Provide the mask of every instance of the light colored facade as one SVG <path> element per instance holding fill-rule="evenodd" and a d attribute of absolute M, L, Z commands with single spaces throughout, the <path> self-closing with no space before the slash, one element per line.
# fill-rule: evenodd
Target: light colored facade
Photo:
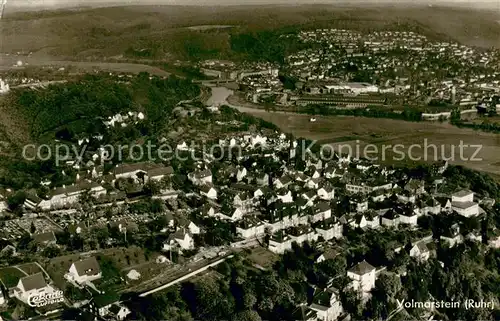
<path fill-rule="evenodd" d="M 376 268 L 372 266 L 368 263 L 366 261 L 362 261 L 347 271 L 347 276 L 352 280 L 351 285 L 353 290 L 361 292 L 362 294 L 366 294 L 370 292 L 375 286 L 376 276 Z"/>
<path fill-rule="evenodd" d="M 73 263 L 72 264 L 69 269 L 68 273 L 66 273 L 64 277 L 69 281 L 81 285 L 83 285 L 89 282 L 100 279 L 102 277 L 102 273 L 99 265 L 95 257 L 90 257 Z"/>

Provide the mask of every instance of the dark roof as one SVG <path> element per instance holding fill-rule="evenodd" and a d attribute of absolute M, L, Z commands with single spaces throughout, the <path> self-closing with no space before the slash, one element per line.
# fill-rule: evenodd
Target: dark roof
<path fill-rule="evenodd" d="M 59 187 L 51 191 L 51 195 L 54 196 L 54 195 L 69 194 L 82 191 L 96 187 L 100 186 L 98 183 L 94 182 L 83 181 L 76 184 L 70 186 L 60 187 Z"/>
<path fill-rule="evenodd" d="M 117 165 L 113 170 L 114 174 L 117 175 L 128 173 L 141 170 L 141 171 L 145 171 L 145 172 L 152 168 L 152 164 L 144 162 L 140 162 L 142 163 L 137 163 L 121 164 Z"/>
<path fill-rule="evenodd" d="M 172 175 L 174 172 L 173 168 L 171 166 L 165 167 L 161 166 L 161 167 L 154 168 L 147 171 L 147 175 L 150 177 L 152 177 L 164 175 Z"/>
<path fill-rule="evenodd" d="M 44 288 L 47 284 L 44 277 L 42 272 L 39 272 L 39 273 L 21 278 L 20 281 L 21 281 L 25 291 L 31 291 L 29 290 Z"/>
<path fill-rule="evenodd" d="M 91 276 L 96 275 L 101 272 L 100 266 L 95 257 L 91 257 L 72 263 L 74 264 L 77 271 L 78 275 L 82 276 L 84 275 Z"/>
<path fill-rule="evenodd" d="M 325 201 L 319 201 L 315 206 L 315 212 L 318 213 L 324 212 L 330 210 L 331 210 L 330 203 Z"/>
<path fill-rule="evenodd" d="M 372 271 L 376 269 L 376 268 L 371 265 L 364 260 L 363 261 L 354 266 L 350 269 L 348 271 L 359 275 L 363 275 Z"/>

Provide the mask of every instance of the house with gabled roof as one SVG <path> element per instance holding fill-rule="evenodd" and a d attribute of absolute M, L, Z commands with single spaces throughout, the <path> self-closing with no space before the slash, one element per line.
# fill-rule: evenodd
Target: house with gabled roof
<path fill-rule="evenodd" d="M 200 187 L 200 193 L 201 195 L 206 197 L 209 199 L 216 200 L 217 198 L 217 191 L 212 184 L 208 183 L 203 185 Z"/>
<path fill-rule="evenodd" d="M 293 181 L 290 175 L 285 175 L 281 177 L 274 180 L 273 183 L 274 188 L 277 189 L 287 188 Z"/>
<path fill-rule="evenodd" d="M 267 186 L 260 186 L 262 187 L 258 187 L 253 193 L 253 197 L 254 199 L 258 199 L 264 196 L 268 195 L 273 191 Z"/>
<path fill-rule="evenodd" d="M 316 191 L 312 190 L 307 190 L 301 194 L 301 197 L 308 202 L 312 204 L 315 199 L 317 198 L 317 194 Z"/>
<path fill-rule="evenodd" d="M 146 162 L 142 162 L 138 163 L 125 163 L 119 164 L 113 169 L 113 173 L 116 179 L 125 178 L 131 178 L 135 179 L 141 176 L 145 176 L 147 173 L 147 171 L 153 168 L 153 164 Z"/>
<path fill-rule="evenodd" d="M 434 198 L 440 203 L 442 213 L 443 212 L 450 213 L 453 211 L 452 207 L 452 203 L 450 199 L 445 197 L 438 197 Z"/>
<path fill-rule="evenodd" d="M 409 253 L 410 257 L 414 257 L 415 258 L 419 261 L 424 262 L 428 260 L 430 258 L 431 252 L 429 248 L 425 242 L 421 241 L 414 243 L 411 248 Z"/>
<path fill-rule="evenodd" d="M 407 224 L 413 226 L 417 226 L 418 213 L 416 209 L 411 206 L 406 206 L 403 208 L 398 208 L 399 220 L 399 222 L 403 224 Z"/>
<path fill-rule="evenodd" d="M 34 296 L 41 295 L 49 295 L 55 293 L 57 290 L 46 282 L 45 278 L 42 272 L 40 272 L 35 274 L 26 276 L 19 279 L 17 286 L 13 290 L 14 297 L 27 304 L 29 304 L 30 298 Z"/>
<path fill-rule="evenodd" d="M 291 191 L 283 188 L 284 189 L 278 189 L 280 190 L 276 191 L 277 195 L 277 197 L 281 202 L 286 203 L 291 203 L 294 201 L 293 198 Z"/>
<path fill-rule="evenodd" d="M 131 312 L 125 305 L 119 303 L 115 303 L 110 306 L 108 315 L 112 316 L 115 320 L 121 321 L 125 319 Z"/>
<path fill-rule="evenodd" d="M 67 280 L 78 285 L 84 285 L 88 283 L 101 278 L 102 274 L 100 266 L 95 257 L 89 257 L 72 263 L 70 267 L 68 272 L 64 276 Z"/>
<path fill-rule="evenodd" d="M 28 209 L 30 210 L 34 210 L 39 207 L 41 203 L 43 200 L 34 194 L 32 193 L 27 193 L 26 196 L 23 206 Z"/>
<path fill-rule="evenodd" d="M 316 191 L 319 187 L 320 182 L 320 178 L 312 178 L 308 180 L 305 185 L 306 187 L 312 189 L 316 189 Z"/>
<path fill-rule="evenodd" d="M 217 216 L 218 213 L 220 213 L 220 209 L 219 207 L 214 205 L 214 204 L 207 203 L 202 206 L 201 211 L 202 216 L 208 216 L 210 217 Z"/>
<path fill-rule="evenodd" d="M 381 223 L 383 226 L 390 227 L 395 227 L 399 225 L 400 221 L 400 216 L 394 209 L 390 209 L 384 213 L 381 218 Z"/>
<path fill-rule="evenodd" d="M 329 185 L 323 185 L 325 186 L 321 186 L 317 191 L 317 193 L 318 197 L 324 200 L 332 200 L 334 197 L 335 196 L 333 187 Z"/>
<path fill-rule="evenodd" d="M 163 245 L 163 250 L 168 251 L 178 247 L 183 250 L 190 250 L 194 249 L 194 240 L 191 234 L 187 229 L 182 228 L 169 235 L 168 239 Z"/>
<path fill-rule="evenodd" d="M 347 272 L 347 276 L 352 280 L 350 285 L 353 289 L 353 290 L 361 292 L 363 294 L 367 294 L 375 287 L 376 275 L 376 268 L 368 263 L 364 260 L 350 268 Z"/>
<path fill-rule="evenodd" d="M 247 175 L 248 173 L 246 168 L 242 166 L 238 168 L 236 174 L 236 180 L 239 182 L 243 180 Z"/>
<path fill-rule="evenodd" d="M 406 184 L 405 183 L 404 189 L 413 195 L 419 195 L 425 193 L 425 183 L 421 180 L 419 180 L 411 178 Z"/>
<path fill-rule="evenodd" d="M 283 254 L 285 251 L 293 249 L 292 248 L 292 238 L 288 235 L 287 235 L 285 231 L 281 230 L 279 230 L 272 235 L 269 240 L 269 244 L 268 248 L 271 252 L 279 254 Z"/>
<path fill-rule="evenodd" d="M 317 320 L 324 321 L 336 321 L 343 312 L 342 304 L 340 300 L 339 291 L 334 288 L 330 287 L 326 289 L 315 289 L 312 302 L 309 308 L 314 311 L 316 311 Z"/>

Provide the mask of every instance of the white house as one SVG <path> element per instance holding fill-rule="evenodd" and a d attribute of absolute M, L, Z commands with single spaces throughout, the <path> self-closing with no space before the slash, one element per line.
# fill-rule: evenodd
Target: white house
<path fill-rule="evenodd" d="M 200 194 L 210 199 L 214 199 L 213 200 L 217 199 L 217 190 L 210 184 L 206 184 L 200 187 Z"/>
<path fill-rule="evenodd" d="M 273 184 L 276 189 L 279 189 L 288 187 L 292 182 L 292 178 L 288 175 L 285 175 L 281 177 L 275 180 L 274 180 Z"/>
<path fill-rule="evenodd" d="M 273 234 L 269 240 L 269 245 L 268 249 L 273 253 L 282 254 L 286 251 L 291 249 L 292 247 L 292 240 L 290 236 L 285 234 L 283 231 L 278 231 L 277 233 Z"/>
<path fill-rule="evenodd" d="M 430 251 L 426 244 L 424 242 L 420 241 L 420 242 L 415 243 L 410 250 L 410 254 L 409 252 L 410 257 L 413 257 L 422 262 L 424 262 L 428 260 L 430 256 Z"/>
<path fill-rule="evenodd" d="M 35 274 L 23 277 L 24 278 L 19 279 L 17 286 L 14 288 L 13 293 L 16 298 L 25 303 L 29 305 L 30 298 L 38 295 L 47 295 L 54 294 L 57 290 L 51 286 L 47 284 L 44 277 L 42 272 L 40 272 Z"/>
<path fill-rule="evenodd" d="M 241 220 L 238 224 L 236 228 L 237 234 L 246 239 L 255 237 L 260 236 L 265 234 L 266 225 L 258 219 L 254 217 L 248 216 Z"/>
<path fill-rule="evenodd" d="M 87 283 L 102 278 L 102 273 L 100 267 L 95 257 L 88 257 L 88 258 L 74 262 L 70 267 L 68 272 L 63 276 L 69 281 L 81 285 L 83 285 Z"/>
<path fill-rule="evenodd" d="M 313 213 L 311 217 L 311 220 L 313 223 L 318 221 L 325 220 L 329 219 L 331 216 L 331 208 L 329 203 L 325 201 L 319 201 L 313 208 Z"/>
<path fill-rule="evenodd" d="M 256 182 L 258 186 L 268 186 L 269 184 L 269 175 L 266 173 L 261 173 L 256 175 Z"/>
<path fill-rule="evenodd" d="M 283 189 L 281 190 L 279 190 L 277 194 L 277 198 L 281 200 L 284 203 L 292 203 L 293 201 L 293 197 L 291 191 Z"/>
<path fill-rule="evenodd" d="M 306 182 L 306 186 L 311 189 L 317 189 L 319 188 L 319 184 L 320 180 L 319 178 L 312 178 Z"/>
<path fill-rule="evenodd" d="M 116 320 L 121 321 L 125 319 L 131 312 L 127 307 L 121 304 L 117 303 L 114 303 L 109 309 L 109 314 L 114 316 Z"/>
<path fill-rule="evenodd" d="M 206 170 L 199 170 L 188 174 L 188 179 L 195 185 L 200 185 L 211 184 L 212 182 L 212 174 L 210 170 L 208 169 L 204 169 Z"/>
<path fill-rule="evenodd" d="M 317 191 L 317 193 L 318 197 L 324 200 L 330 200 L 334 198 L 334 188 L 330 186 L 323 186 L 325 187 L 320 187 Z"/>
<path fill-rule="evenodd" d="M 338 318 L 343 312 L 343 308 L 340 299 L 338 290 L 330 287 L 324 290 L 318 289 L 315 292 L 313 296 L 313 301 L 309 308 L 314 311 L 316 311 L 316 316 L 317 320 L 322 321 L 333 321 L 338 320 Z"/>
<path fill-rule="evenodd" d="M 191 234 L 185 229 L 180 229 L 174 233 L 170 235 L 166 242 L 164 243 L 163 248 L 166 252 L 167 251 L 171 250 L 178 246 L 183 250 L 190 250 L 194 249 L 194 240 Z"/>
<path fill-rule="evenodd" d="M 462 190 L 452 195 L 452 200 L 451 202 L 452 210 L 457 212 L 459 214 L 466 217 L 470 217 L 479 215 L 480 211 L 478 204 L 474 202 L 474 192 L 467 190 Z"/>
<path fill-rule="evenodd" d="M 343 228 L 342 224 L 334 219 L 335 218 L 331 218 L 327 220 L 317 224 L 315 227 L 316 232 L 326 241 L 336 238 L 337 239 L 342 238 Z"/>
<path fill-rule="evenodd" d="M 363 293 L 361 294 L 366 294 L 370 292 L 375 286 L 376 276 L 376 268 L 371 265 L 363 260 L 363 261 L 354 266 L 347 271 L 347 276 L 352 280 L 351 285 L 354 290 Z"/>
<path fill-rule="evenodd" d="M 413 226 L 417 226 L 418 213 L 413 209 L 409 208 L 400 213 L 399 216 L 399 223 L 406 224 Z"/>
<path fill-rule="evenodd" d="M 463 238 L 461 234 L 460 233 L 460 229 L 459 224 L 455 223 L 444 233 L 440 236 L 440 240 L 444 241 L 446 244 L 447 242 L 450 247 L 454 247 L 454 246 L 463 242 Z"/>
<path fill-rule="evenodd" d="M 244 167 L 240 167 L 242 168 L 238 168 L 236 175 L 236 178 L 238 182 L 242 181 L 245 176 L 246 178 L 247 174 L 247 169 Z"/>

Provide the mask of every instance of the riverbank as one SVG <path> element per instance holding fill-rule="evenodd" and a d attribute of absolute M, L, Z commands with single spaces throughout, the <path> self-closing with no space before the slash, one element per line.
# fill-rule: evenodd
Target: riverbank
<path fill-rule="evenodd" d="M 411 147 L 413 156 L 424 158 L 427 154 L 427 161 L 444 158 L 451 158 L 450 163 L 457 165 L 462 165 L 472 169 L 500 175 L 500 136 L 493 133 L 479 132 L 471 129 L 459 128 L 445 122 L 412 122 L 391 119 L 344 116 L 313 116 L 317 121 L 311 122 L 311 115 L 302 114 L 291 111 L 276 111 L 266 110 L 262 106 L 243 101 L 231 93 L 233 91 L 226 89 L 222 90 L 216 89 L 216 98 L 211 101 L 220 104 L 226 104 L 242 112 L 250 114 L 275 124 L 284 132 L 292 134 L 296 137 L 301 137 L 317 141 L 323 144 L 331 144 L 338 148 L 340 144 L 350 146 L 354 150 L 359 147 L 362 151 L 369 143 L 381 149 L 389 146 L 402 145 L 407 152 Z M 388 153 L 385 162 L 390 163 L 394 155 Z M 460 151 L 460 145 L 467 147 Z M 433 153 L 435 145 L 437 152 Z"/>

